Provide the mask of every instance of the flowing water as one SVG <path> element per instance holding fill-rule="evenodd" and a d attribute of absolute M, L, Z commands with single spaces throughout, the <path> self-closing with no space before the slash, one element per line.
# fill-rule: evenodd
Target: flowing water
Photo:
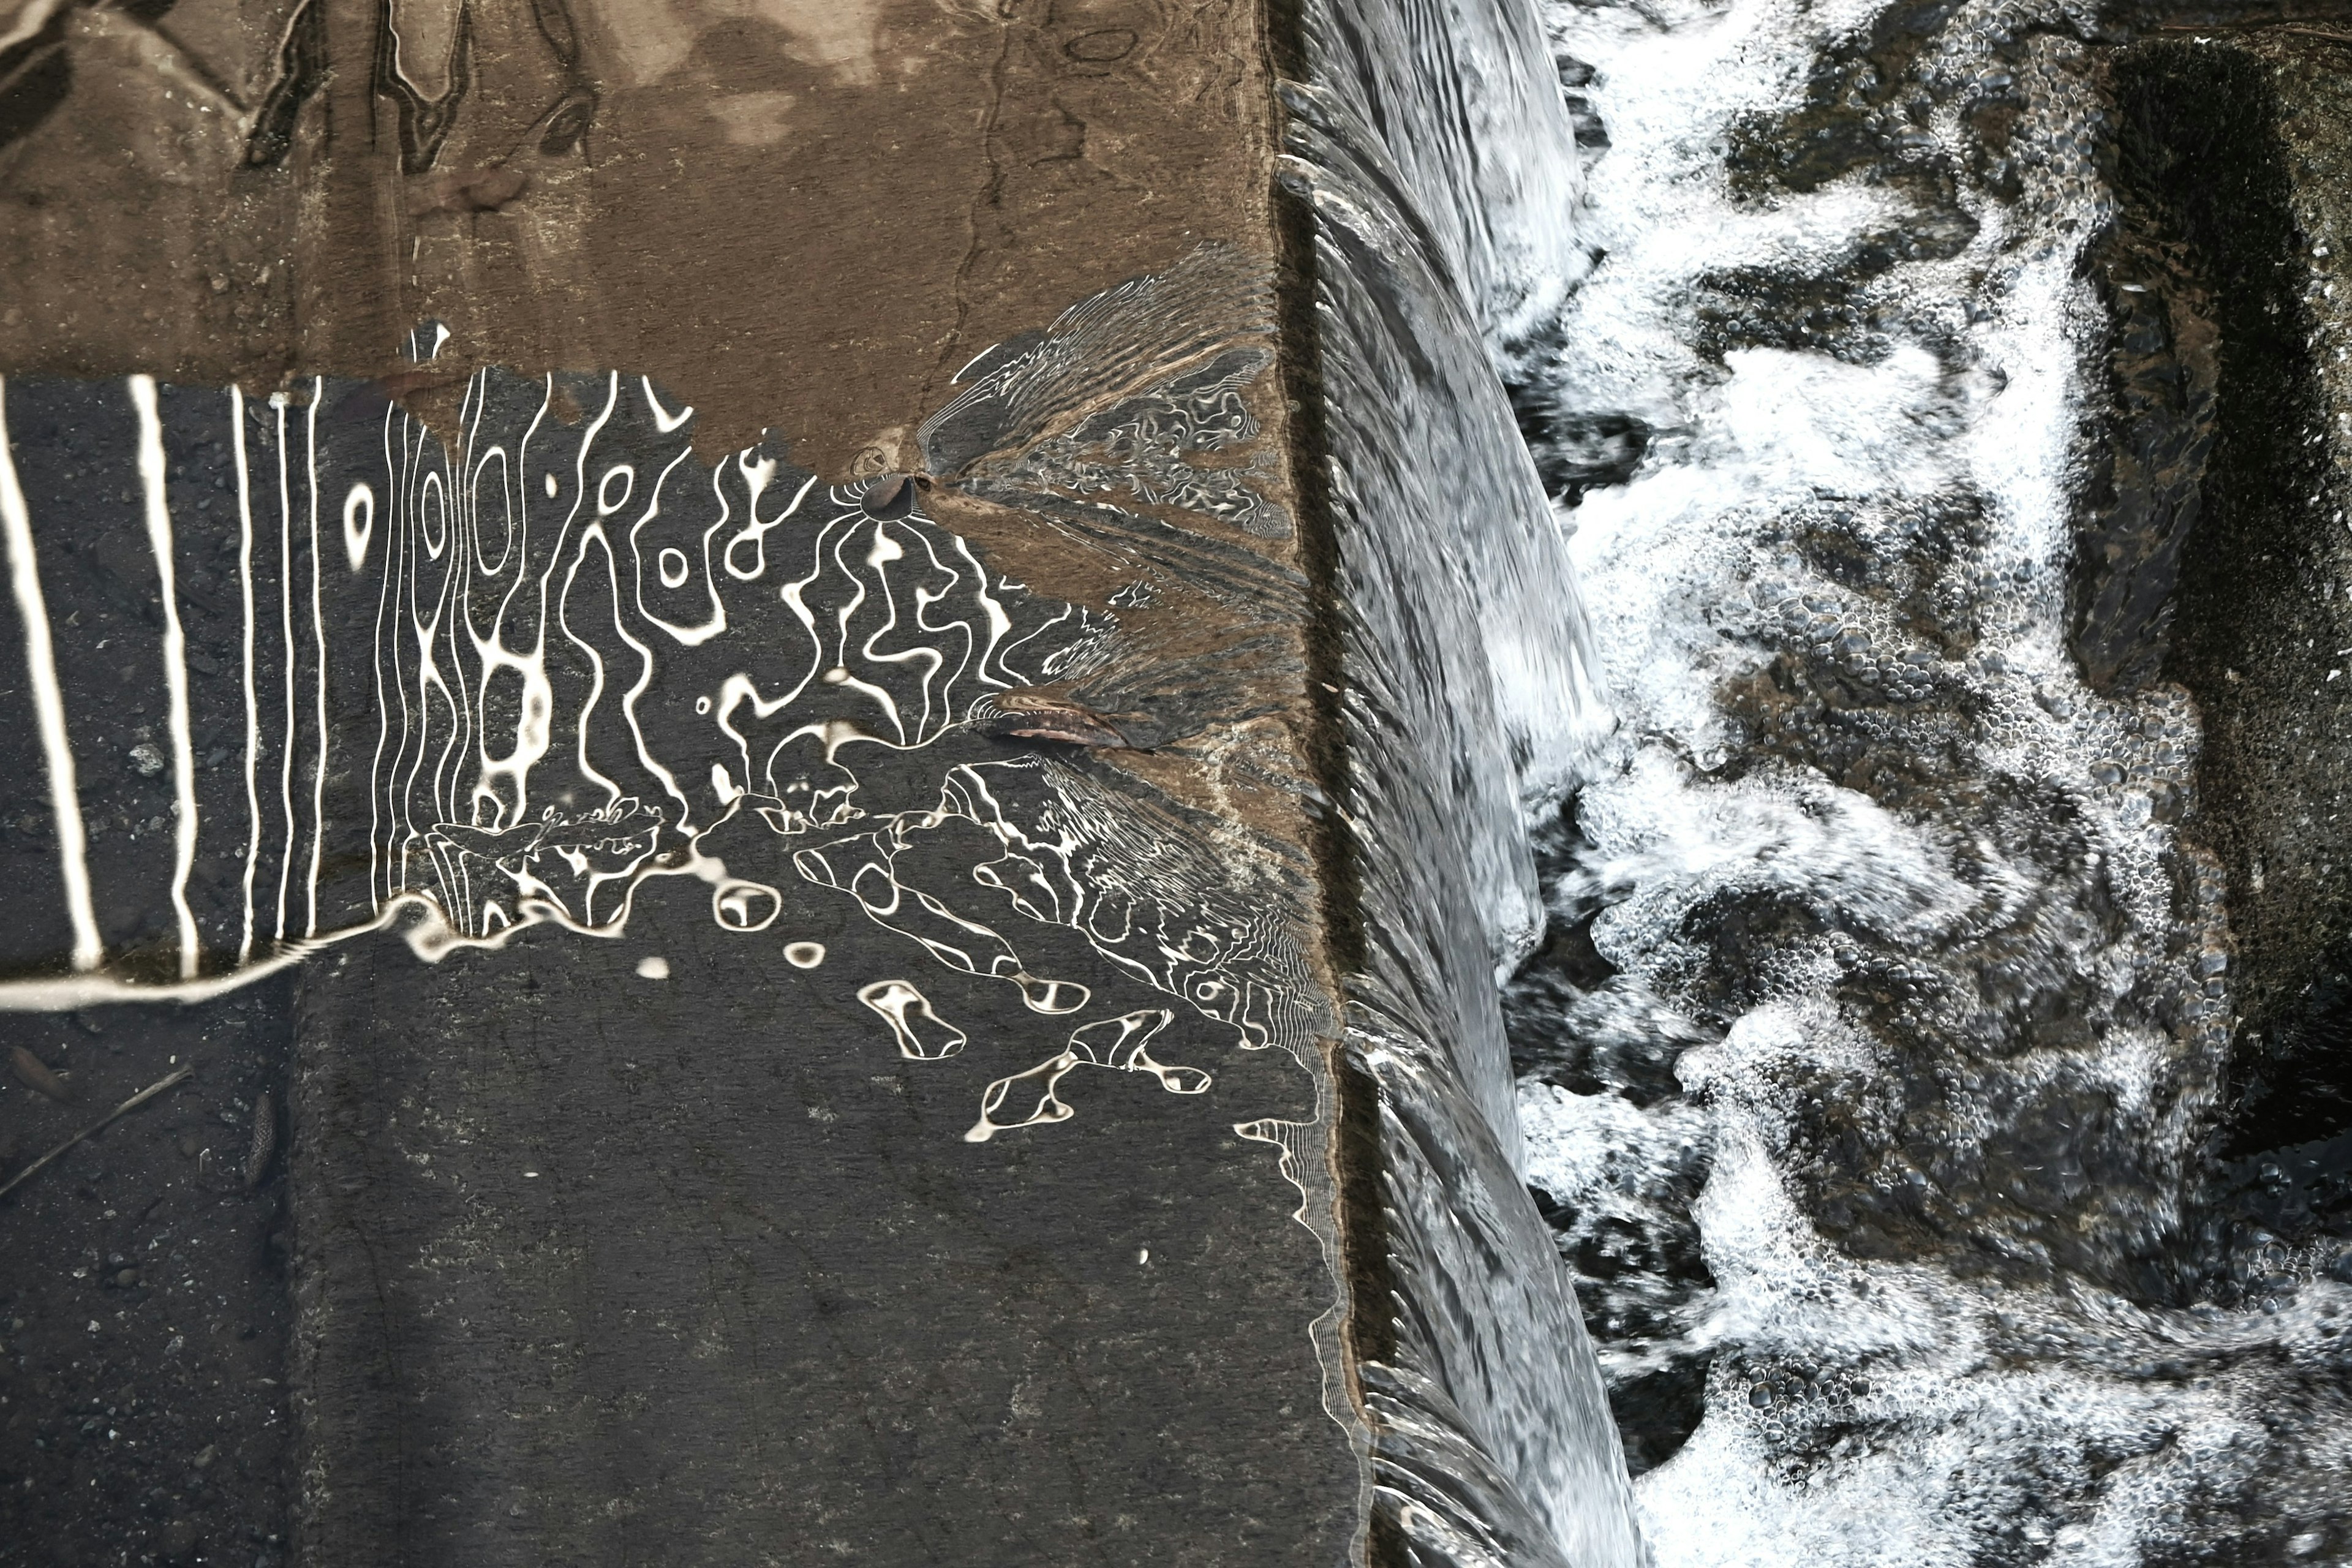
<path fill-rule="evenodd" d="M 2237 969 L 2220 863 L 2195 840 L 2200 716 L 2187 691 L 2156 679 L 2091 689 L 2071 646 L 2078 522 L 2109 425 L 2107 299 L 2093 285 L 2116 202 L 2102 174 L 2102 23 L 2055 0 L 1307 0 L 1286 63 L 1284 181 L 1308 235 L 1333 715 L 1349 742 L 1331 810 L 1357 879 L 1336 889 L 1351 1071 L 1376 1087 L 1382 1185 L 1349 1239 L 1377 1544 L 1431 1566 L 2331 1562 L 2352 1551 L 2351 1260 L 2324 1228 L 2281 1239 L 2213 1181 L 2212 1136 L 2226 1087 Z M 923 521 L 748 452 L 706 476 L 719 520 L 660 516 L 660 481 L 626 534 L 629 571 L 603 527 L 683 460 L 682 416 L 646 383 L 583 380 L 602 415 L 538 476 L 601 552 L 530 556 L 541 593 L 561 567 L 611 616 L 564 668 L 462 618 L 383 641 L 457 513 L 405 422 L 127 385 L 119 531 L 144 540 L 172 595 L 166 428 L 208 430 L 217 620 L 170 627 L 168 722 L 108 712 L 131 768 L 115 843 L 65 831 L 77 969 L 95 972 L 109 898 L 138 879 L 156 993 L 250 977 L 415 903 L 419 948 L 499 944 L 520 918 L 616 931 L 644 878 L 699 876 L 714 921 L 756 933 L 777 916 L 780 889 L 730 874 L 699 841 L 730 822 L 772 853 L 777 837 L 843 826 L 858 781 L 835 754 L 926 748 L 1045 674 L 1089 670 L 1102 627 L 988 576 Z M 1037 979 L 994 931 L 894 923 L 908 837 L 961 822 L 1038 873 L 1044 825 L 1104 817 L 1055 773 L 970 765 L 867 830 L 800 850 L 801 880 L 852 894 L 951 970 L 1017 983 L 1038 1014 L 1065 1014 L 1084 988 Z M 1171 887 L 1128 889 L 1171 965 L 1212 952 L 1213 973 L 1143 968 L 1248 1042 L 1305 1048 L 1304 968 L 1256 929 L 1265 898 L 1212 908 L 1189 861 Z M 1188 334 L 1200 314 L 1176 279 L 1122 285 L 1066 317 L 926 426 L 938 471 L 992 399 L 1009 407 L 1099 347 L 1084 333 L 1167 296 Z M 1090 1024 L 1028 1072 L 998 1080 L 968 1138 L 1069 1117 L 1053 1088 L 1076 1064 L 1149 1071 L 1180 1095 L 1207 1076 L 1143 1049 L 1167 1009 Z M 441 759 L 493 721 L 545 751 L 543 709 L 572 714 L 580 775 L 604 804 L 562 812 L 512 791 L 449 795 Z M 761 540 L 805 500 L 825 546 L 779 600 L 761 645 L 803 652 L 785 687 L 731 679 L 726 574 L 769 571 Z M 363 800 L 334 821 L 371 825 L 347 854 L 331 827 L 330 626 L 344 628 L 377 700 Z M 519 465 L 555 385 L 487 378 L 467 426 Z M 896 979 L 859 992 L 910 1059 L 959 1049 L 920 992 Z M 1256 349 L 1160 389 L 1174 413 L 1212 413 L 1273 361 Z M 852 656 L 850 617 L 921 583 L 931 647 L 901 650 L 894 609 Z M 26 626 L 44 620 L 29 519 L 4 472 L 13 581 Z M 432 603 L 506 606 L 477 529 L 477 565 L 434 577 Z M 1069 859 L 1071 884 L 1123 887 L 1133 842 Z M 404 434 L 383 496 L 319 489 L 318 467 L 373 474 Z M 590 484 L 587 445 L 621 409 L 629 462 Z M 1260 497 L 1195 498 L 1254 532 L 1285 529 Z M 835 689 L 879 701 L 898 727 L 851 733 Z M 19 1004 L 72 1006 L 118 983 L 94 972 Z M 47 632 L 27 640 L 30 680 L 58 681 Z M 829 653 L 803 588 L 841 602 Z M 66 752 L 62 699 L 42 710 L 40 740 Z"/>
<path fill-rule="evenodd" d="M 1551 935 L 1507 991 L 1528 1173 L 1574 1272 L 1624 1442 L 1647 1547 L 1662 1564 L 2332 1563 L 2352 1550 L 2346 1285 L 2334 1244 L 2292 1245 L 2210 1201 L 2210 1142 L 2228 1064 L 2233 963 L 2220 867 L 2189 833 L 2200 713 L 2177 685 L 2089 690 L 2067 643 L 2074 521 L 2102 433 L 2106 315 L 2085 258 L 2116 213 L 2097 167 L 2096 19 L 2059 4 L 1553 4 L 1544 15 L 1587 164 L 1575 223 L 1592 268 L 1518 367 L 1521 415 L 1571 537 L 1611 730 L 1565 813 L 1538 833 Z"/>
<path fill-rule="evenodd" d="M 1325 395 L 1343 725 L 1350 758 L 1339 815 L 1361 879 L 1341 921 L 1350 1065 L 1379 1089 L 1380 1229 L 1356 1237 L 1358 1329 L 1357 1367 L 1374 1429 L 1375 1529 L 1416 1562 L 1630 1564 L 1638 1550 L 1613 1432 L 1570 1289 L 1522 1186 L 1508 1058 L 1495 982 L 1528 952 L 1545 919 L 1525 827 L 1563 792 L 1588 710 L 1574 581 L 1488 352 L 1560 301 L 1575 256 L 1565 217 L 1575 193 L 1572 135 L 1529 12 L 1399 2 L 1311 8 L 1290 109 L 1283 181 L 1312 219 L 1318 377 Z"/>

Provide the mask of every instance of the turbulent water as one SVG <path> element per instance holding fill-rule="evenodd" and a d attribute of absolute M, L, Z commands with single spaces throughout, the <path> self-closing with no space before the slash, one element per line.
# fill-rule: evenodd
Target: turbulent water
<path fill-rule="evenodd" d="M 1626 1446 L 1643 1533 L 1662 1565 L 2336 1562 L 2352 1545 L 2345 1285 L 2325 1247 L 2290 1247 L 2200 1198 L 2229 1043 L 2231 948 L 2218 865 L 2186 835 L 2200 717 L 2177 686 L 2105 697 L 2086 689 L 2066 643 L 2074 519 L 2098 444 L 2105 316 L 2084 255 L 2114 214 L 2098 174 L 2095 18 L 2054 5 L 1990 0 L 1895 11 L 1853 0 L 1552 5 L 1545 16 L 1588 165 L 1575 224 L 1593 264 L 1551 326 L 1518 342 L 1521 413 L 1572 539 L 1612 729 L 1562 819 L 1539 836 L 1552 934 L 1507 991 L 1528 1173 L 1573 1268 Z"/>

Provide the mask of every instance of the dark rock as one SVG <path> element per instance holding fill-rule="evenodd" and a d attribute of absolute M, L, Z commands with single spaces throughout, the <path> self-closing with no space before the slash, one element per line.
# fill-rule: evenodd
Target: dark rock
<path fill-rule="evenodd" d="M 449 171 L 437 174 L 422 183 L 410 205 L 411 216 L 422 216 L 444 211 L 466 214 L 498 210 L 520 195 L 529 184 L 528 176 L 521 171 L 500 165 L 464 172 Z"/>
<path fill-rule="evenodd" d="M 241 1170 L 245 1186 L 249 1189 L 258 1185 L 269 1169 L 278 1147 L 278 1113 L 274 1097 L 265 1089 L 257 1097 L 253 1115 L 248 1147 Z"/>
<path fill-rule="evenodd" d="M 1120 722 L 1074 701 L 1036 692 L 1015 690 L 997 694 L 994 700 L 1003 712 L 987 722 L 990 732 L 1008 737 L 1051 741 L 1087 746 L 1125 748 L 1133 744 Z"/>
<path fill-rule="evenodd" d="M 880 520 L 895 520 L 909 516 L 914 510 L 918 497 L 916 483 L 910 476 L 896 473 L 880 475 L 867 482 L 860 503 L 868 515 Z"/>

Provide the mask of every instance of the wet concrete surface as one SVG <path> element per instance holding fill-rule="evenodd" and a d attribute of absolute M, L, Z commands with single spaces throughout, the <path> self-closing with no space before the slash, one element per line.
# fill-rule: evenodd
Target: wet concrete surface
<path fill-rule="evenodd" d="M 284 1563 L 290 1542 L 294 1434 L 289 1384 L 291 1239 L 283 1157 L 269 1157 L 250 1186 L 246 1169 L 263 1095 L 284 1106 L 292 1020 L 290 985 L 279 979 L 219 1002 L 187 1008 L 109 1007 L 52 1016 L 0 1016 L 0 1040 L 32 1052 L 70 1087 L 72 1100 L 58 1104 L 11 1076 L 0 1089 L 0 1158 L 12 1174 L 179 1066 L 195 1067 L 189 1079 L 37 1172 L 0 1203 L 0 1562 L 15 1564 Z"/>
<path fill-rule="evenodd" d="M 1272 1149 L 1236 1138 L 1236 1121 L 1311 1111 L 1310 1087 L 1279 1053 L 1242 1054 L 1197 1017 L 1154 1041 L 1155 1058 L 1213 1073 L 1204 1096 L 1171 1097 L 1147 1075 L 1081 1070 L 1060 1086 L 1071 1120 L 967 1142 L 986 1082 L 1052 1054 L 1068 1024 L 1028 1012 L 1009 985 L 908 966 L 907 944 L 873 927 L 848 903 L 794 902 L 771 931 L 747 937 L 711 926 L 703 889 L 658 885 L 618 942 L 532 931 L 504 950 L 424 966 L 388 942 L 306 977 L 299 1076 L 303 1394 L 326 1443 L 304 1478 L 310 1562 L 763 1562 L 793 1551 L 883 1562 L 1171 1563 L 1333 1560 L 1352 1530 L 1352 1463 L 1303 1330 L 1281 1304 L 1328 1292 L 1323 1260 Z M 856 990 L 904 973 L 971 1041 L 951 1058 L 907 1060 Z M 1108 982 L 1076 938 L 1038 951 L 1040 971 Z M 808 971 L 778 962 L 785 942 L 823 942 L 824 960 Z M 1151 1005 L 1154 994 L 1133 982 L 1098 994 L 1096 1008 Z"/>

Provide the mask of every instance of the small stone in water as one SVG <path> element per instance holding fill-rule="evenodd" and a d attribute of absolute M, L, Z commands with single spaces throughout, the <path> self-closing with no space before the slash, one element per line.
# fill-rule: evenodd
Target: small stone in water
<path fill-rule="evenodd" d="M 10 1058 L 12 1070 L 19 1081 L 47 1098 L 62 1103 L 71 1100 L 71 1091 L 65 1082 L 29 1049 L 20 1046 L 11 1048 Z"/>
<path fill-rule="evenodd" d="M 907 516 L 912 511 L 916 498 L 913 481 L 909 476 L 902 474 L 883 474 L 867 482 L 862 497 L 861 506 L 870 516 L 883 520 L 894 520 Z"/>

